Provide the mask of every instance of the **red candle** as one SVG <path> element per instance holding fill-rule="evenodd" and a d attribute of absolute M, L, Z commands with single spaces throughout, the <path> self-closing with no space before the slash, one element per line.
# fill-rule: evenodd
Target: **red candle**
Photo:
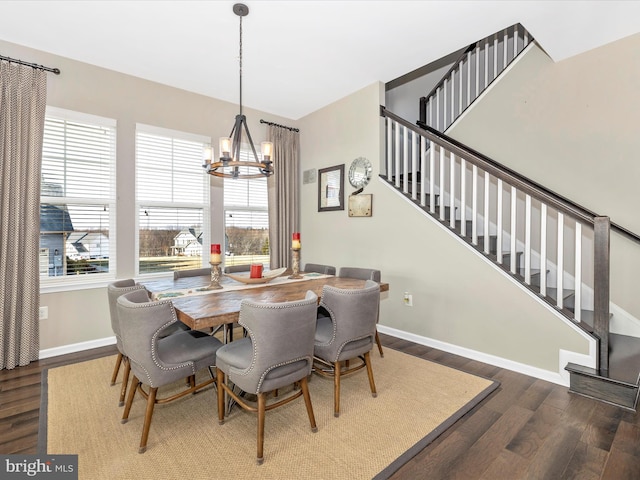
<path fill-rule="evenodd" d="M 298 232 L 296 232 L 292 234 L 292 249 L 299 249 L 301 248 L 300 233 Z"/>
<path fill-rule="evenodd" d="M 262 264 L 252 264 L 250 268 L 250 278 L 262 278 L 263 266 Z"/>
<path fill-rule="evenodd" d="M 220 244 L 211 244 L 210 249 L 210 263 L 221 263 L 221 251 Z"/>

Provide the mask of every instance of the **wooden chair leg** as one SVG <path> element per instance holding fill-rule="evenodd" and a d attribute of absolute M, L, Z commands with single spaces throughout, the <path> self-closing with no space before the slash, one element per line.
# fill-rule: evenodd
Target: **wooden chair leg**
<path fill-rule="evenodd" d="M 126 393 L 130 372 L 130 364 L 129 359 L 125 357 L 124 360 L 123 378 L 120 395 L 119 402 L 119 406 L 123 406 L 124 404 Z"/>
<path fill-rule="evenodd" d="M 366 352 L 364 355 L 365 362 L 367 370 L 372 396 L 375 397 L 377 396 L 377 393 L 374 380 L 372 366 L 369 352 Z"/>
<path fill-rule="evenodd" d="M 305 403 L 311 426 L 312 432 L 317 432 L 317 428 L 314 414 L 310 396 L 308 386 L 307 377 L 303 377 L 299 382 L 301 390 L 302 390 Z"/>
<path fill-rule="evenodd" d="M 156 403 L 157 387 L 153 388 L 150 388 L 148 396 L 142 435 L 139 449 L 137 453 L 144 453 L 146 450 L 149 431 L 155 404 Z"/>
<path fill-rule="evenodd" d="M 223 386 L 224 380 L 224 372 L 218 368 L 216 373 L 217 391 L 217 395 L 218 417 L 219 423 L 221 426 L 224 422 L 225 410 L 225 404 L 224 399 L 225 395 Z"/>
<path fill-rule="evenodd" d="M 119 352 L 117 356 L 116 361 L 112 375 L 111 381 L 110 386 L 116 385 L 115 384 L 117 377 L 122 361 L 123 357 L 121 353 Z"/>
<path fill-rule="evenodd" d="M 334 362 L 334 417 L 339 417 L 340 411 L 339 413 L 340 393 L 340 373 L 341 369 L 340 366 L 340 362 Z"/>
<path fill-rule="evenodd" d="M 266 393 L 260 392 L 257 396 L 257 402 L 258 406 L 257 410 L 258 418 L 257 446 L 257 464 L 259 465 L 263 463 L 264 459 L 263 453 L 264 437 L 265 414 L 266 408 Z"/>
<path fill-rule="evenodd" d="M 129 389 L 129 393 L 127 399 L 121 422 L 123 424 L 127 422 L 130 411 L 134 397 L 136 393 L 139 381 L 135 375 L 133 375 L 130 385 Z"/>
<path fill-rule="evenodd" d="M 379 353 L 381 357 L 384 357 L 384 355 L 380 338 L 378 333 L 376 329 L 375 338 L 375 340 L 378 347 Z"/>

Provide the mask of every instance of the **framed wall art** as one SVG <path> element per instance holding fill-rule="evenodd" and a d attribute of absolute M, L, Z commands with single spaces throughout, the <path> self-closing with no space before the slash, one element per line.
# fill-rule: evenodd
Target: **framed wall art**
<path fill-rule="evenodd" d="M 344 210 L 344 164 L 338 165 L 318 170 L 318 212 L 329 211 Z"/>

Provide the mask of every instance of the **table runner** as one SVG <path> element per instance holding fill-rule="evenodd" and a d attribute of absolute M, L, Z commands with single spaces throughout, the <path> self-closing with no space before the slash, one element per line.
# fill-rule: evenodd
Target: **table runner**
<path fill-rule="evenodd" d="M 207 286 L 158 292 L 151 295 L 152 300 L 158 300 L 166 298 L 172 298 L 188 296 L 209 294 L 229 291 L 263 287 L 268 285 L 270 286 L 295 282 L 299 282 L 312 279 L 331 277 L 333 275 L 329 275 L 312 272 L 310 273 L 303 273 L 301 279 L 291 279 L 287 276 L 283 276 L 277 277 L 265 283 L 253 284 L 245 284 L 234 280 L 228 277 L 233 283 L 225 283 L 222 288 L 214 290 L 207 290 Z"/>

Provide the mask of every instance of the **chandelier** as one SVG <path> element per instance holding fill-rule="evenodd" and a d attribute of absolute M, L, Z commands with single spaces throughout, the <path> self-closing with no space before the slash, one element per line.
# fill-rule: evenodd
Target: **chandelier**
<path fill-rule="evenodd" d="M 203 166 L 207 173 L 217 177 L 246 179 L 268 177 L 273 173 L 271 158 L 274 145 L 270 142 L 261 142 L 262 161 L 259 159 L 248 128 L 242 106 L 242 17 L 248 15 L 249 10 L 246 5 L 238 3 L 233 6 L 233 12 L 239 16 L 239 81 L 239 100 L 239 113 L 235 118 L 235 122 L 229 137 L 221 137 L 219 143 L 220 157 L 218 161 L 212 162 L 212 149 L 207 149 L 205 156 L 205 162 Z M 243 128 L 253 155 L 253 160 L 241 160 L 240 155 Z"/>

